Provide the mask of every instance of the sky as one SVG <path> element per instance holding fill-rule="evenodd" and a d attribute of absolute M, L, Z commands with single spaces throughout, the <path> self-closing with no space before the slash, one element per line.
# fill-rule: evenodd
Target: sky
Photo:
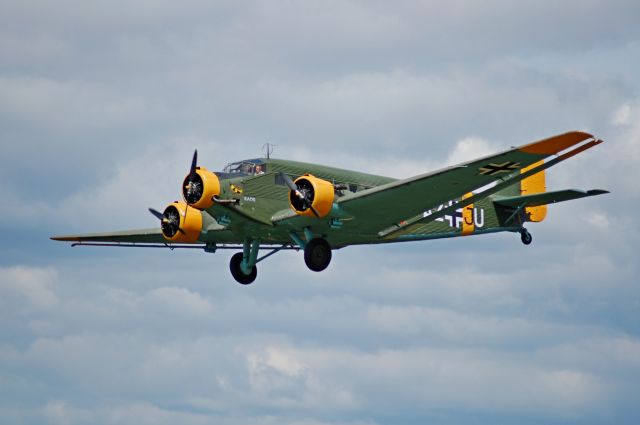
<path fill-rule="evenodd" d="M 0 416 L 6 424 L 211 424 L 285 425 L 636 423 L 640 412 L 640 290 L 638 286 L 640 125 L 640 2 L 623 0 L 511 1 L 293 1 L 115 0 L 111 2 L 0 0 L 0 242 Z M 275 144 L 275 156 L 403 178 L 572 130 L 589 131 L 606 142 L 547 171 L 549 189 L 609 189 L 607 195 L 550 206 L 546 222 L 528 225 L 534 240 L 529 247 L 509 233 L 426 242 L 352 247 L 335 252 L 329 269 L 319 274 L 306 269 L 301 252 L 281 252 L 258 265 L 258 280 L 246 288 L 234 282 L 227 269 L 231 253 L 75 247 L 49 240 L 51 235 L 155 226 L 147 207 L 161 208 L 177 198 L 195 148 L 201 164 L 215 171 L 231 161 L 261 156 L 264 143 Z"/>

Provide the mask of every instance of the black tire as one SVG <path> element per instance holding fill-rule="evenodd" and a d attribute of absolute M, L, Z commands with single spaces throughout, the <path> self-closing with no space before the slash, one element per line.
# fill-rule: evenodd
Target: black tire
<path fill-rule="evenodd" d="M 246 274 L 242 271 L 241 264 L 243 260 L 243 253 L 236 253 L 231 257 L 230 264 L 230 271 L 235 280 L 239 283 L 243 285 L 247 285 L 252 283 L 256 279 L 257 275 L 257 268 L 254 264 L 250 274 Z"/>
<path fill-rule="evenodd" d="M 530 245 L 532 242 L 532 236 L 527 230 L 523 230 L 522 232 L 521 230 L 521 239 L 522 243 L 526 245 Z"/>
<path fill-rule="evenodd" d="M 331 248 L 326 240 L 322 238 L 315 238 L 310 241 L 307 244 L 304 251 L 304 258 L 307 266 L 311 271 L 319 272 L 327 268 L 331 260 L 332 256 Z"/>

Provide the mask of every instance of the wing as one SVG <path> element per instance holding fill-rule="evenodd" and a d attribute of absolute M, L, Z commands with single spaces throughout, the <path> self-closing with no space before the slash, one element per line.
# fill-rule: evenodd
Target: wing
<path fill-rule="evenodd" d="M 79 245 L 112 244 L 122 246 L 147 245 L 159 245 L 169 247 L 200 246 L 210 243 L 234 244 L 242 242 L 242 238 L 239 237 L 225 227 L 211 221 L 202 231 L 198 240 L 194 242 L 181 242 L 179 243 L 171 242 L 165 239 L 160 228 L 151 228 L 109 232 L 56 236 L 51 237 L 52 240 L 68 242 L 72 242 Z"/>
<path fill-rule="evenodd" d="M 97 233 L 57 236 L 51 237 L 52 240 L 61 241 L 82 243 L 85 242 L 103 242 L 126 243 L 164 243 L 166 242 L 159 227 L 155 228 L 151 228 L 112 232 L 104 233 Z"/>
<path fill-rule="evenodd" d="M 119 231 L 56 236 L 51 237 L 52 240 L 70 242 L 74 245 L 137 246 L 148 246 L 153 245 L 173 248 L 203 246 L 209 244 L 236 244 L 244 242 L 242 236 L 247 219 L 243 215 L 237 214 L 233 216 L 235 222 L 240 223 L 234 233 L 228 226 L 221 225 L 207 213 L 202 212 L 204 222 L 198 240 L 193 242 L 172 242 L 164 238 L 160 227 Z M 229 216 L 236 213 L 229 211 Z"/>
<path fill-rule="evenodd" d="M 385 236 L 401 228 L 407 220 L 414 223 L 423 219 L 423 212 L 465 196 L 467 203 L 472 203 L 553 165 L 602 142 L 590 134 L 576 131 L 567 133 L 515 148 L 493 155 L 421 175 L 379 186 L 347 196 L 338 200 L 339 208 L 356 219 L 349 223 L 353 230 Z M 428 219 L 433 220 L 449 212 L 445 209 L 438 214 L 431 214 Z M 494 189 L 480 190 L 494 183 Z M 459 204 L 450 208 L 460 208 L 464 204 Z M 554 159 L 542 161 L 556 154 Z M 481 192 L 470 195 L 474 191 Z"/>

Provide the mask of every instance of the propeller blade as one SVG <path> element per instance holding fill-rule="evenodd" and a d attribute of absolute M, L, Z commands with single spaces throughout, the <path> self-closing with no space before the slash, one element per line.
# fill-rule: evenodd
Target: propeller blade
<path fill-rule="evenodd" d="M 190 171 L 190 176 L 189 180 L 192 181 L 195 177 L 197 162 L 197 149 L 196 149 L 193 156 Z"/>
<path fill-rule="evenodd" d="M 163 214 L 156 210 L 152 208 L 148 208 L 148 209 L 152 215 L 153 215 L 157 218 L 163 223 L 170 223 L 170 222 Z M 178 226 L 177 225 L 177 230 L 184 235 L 186 235 L 185 231 Z"/>
<path fill-rule="evenodd" d="M 297 187 L 291 178 L 286 174 L 281 171 L 279 172 L 279 176 L 283 179 L 285 183 L 291 190 L 296 191 L 297 191 Z"/>
<path fill-rule="evenodd" d="M 297 197 L 303 200 L 305 199 L 304 195 L 300 192 L 298 188 L 292 179 L 286 174 L 282 172 L 279 172 L 280 177 L 284 180 L 285 184 L 295 193 Z"/>
<path fill-rule="evenodd" d="M 157 218 L 162 221 L 164 220 L 164 215 L 158 211 L 152 208 L 148 208 L 149 212 Z"/>
<path fill-rule="evenodd" d="M 187 204 L 185 208 L 184 219 L 185 223 L 186 222 L 186 218 L 188 213 L 189 207 L 188 201 Z M 180 228 L 178 225 L 178 229 L 181 233 L 185 234 L 184 233 Z"/>
<path fill-rule="evenodd" d="M 308 193 L 304 195 L 299 189 L 292 179 L 286 174 L 279 172 L 280 175 L 286 184 L 296 195 L 303 203 L 306 207 L 311 209 L 312 213 L 318 218 L 320 218 L 319 214 L 313 206 L 311 200 L 307 198 Z"/>

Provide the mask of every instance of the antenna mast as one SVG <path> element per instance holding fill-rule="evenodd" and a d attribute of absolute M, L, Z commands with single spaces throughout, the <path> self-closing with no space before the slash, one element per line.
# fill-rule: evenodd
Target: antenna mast
<path fill-rule="evenodd" d="M 268 159 L 269 159 L 271 154 L 273 153 L 275 145 L 269 143 L 265 143 L 262 147 L 263 153 L 266 157 Z"/>

